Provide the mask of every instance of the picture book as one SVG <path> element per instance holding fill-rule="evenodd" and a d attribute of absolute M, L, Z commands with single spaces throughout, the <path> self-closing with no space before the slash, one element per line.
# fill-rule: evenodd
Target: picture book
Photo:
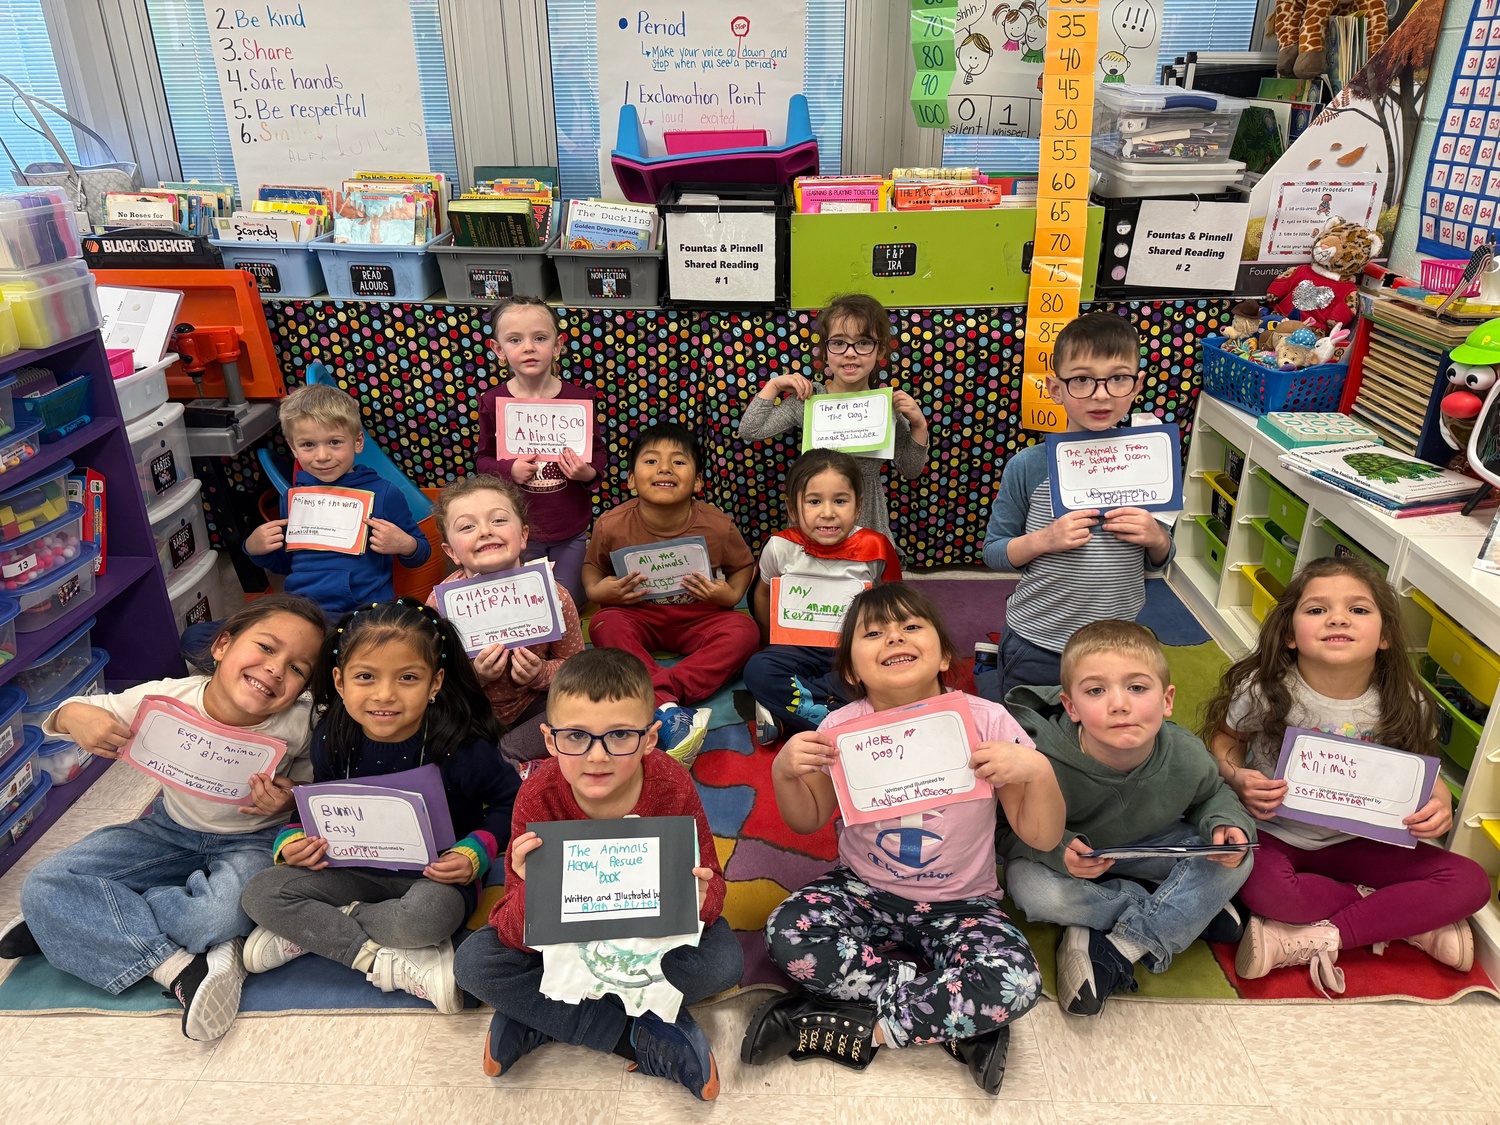
<path fill-rule="evenodd" d="M 449 217 L 455 246 L 482 247 L 535 247 L 540 245 L 531 201 L 523 198 L 511 199 L 494 197 L 487 199 L 459 199 L 450 204 Z"/>
<path fill-rule="evenodd" d="M 1000 206 L 1005 196 L 1003 189 L 997 184 L 964 181 L 898 181 L 893 184 L 891 199 L 892 209 L 901 210 L 988 209 Z"/>
<path fill-rule="evenodd" d="M 286 214 L 307 216 L 312 218 L 319 234 L 326 233 L 332 229 L 332 209 L 319 204 L 301 202 L 256 200 L 251 207 L 254 213 Z"/>
<path fill-rule="evenodd" d="M 425 201 L 409 193 L 356 190 L 339 195 L 334 216 L 334 242 L 353 243 L 395 245 L 417 245 L 427 241 L 428 220 Z"/>
<path fill-rule="evenodd" d="M 1480 485 L 1474 478 L 1443 468 L 1375 442 L 1353 442 L 1337 445 L 1307 448 L 1283 454 L 1280 459 L 1284 466 L 1322 480 L 1388 508 L 1399 508 L 1448 500 L 1473 494 Z"/>
<path fill-rule="evenodd" d="M 800 213 L 877 212 L 889 210 L 891 180 L 878 176 L 816 176 L 798 178 L 794 184 L 795 209 Z"/>
<path fill-rule="evenodd" d="M 315 222 L 311 217 L 292 214 L 282 215 L 259 212 L 237 212 L 230 217 L 216 219 L 215 233 L 218 238 L 228 241 L 281 243 L 310 241 L 320 233 Z"/>
<path fill-rule="evenodd" d="M 330 215 L 335 204 L 333 188 L 318 186 L 280 185 L 262 185 L 257 192 L 257 203 L 318 204 L 328 209 Z M 254 209 L 260 209 L 257 205 Z"/>
<path fill-rule="evenodd" d="M 428 237 L 433 237 L 447 229 L 446 224 L 447 205 L 449 197 L 449 186 L 445 175 L 440 172 L 357 171 L 352 178 L 378 185 L 382 183 L 391 188 L 402 188 L 409 191 L 430 193 L 433 198 L 433 228 Z"/>
<path fill-rule="evenodd" d="M 659 216 L 654 206 L 592 200 L 575 200 L 570 203 L 567 224 L 563 236 L 569 248 L 577 250 L 643 250 L 653 247 L 659 227 Z"/>
<path fill-rule="evenodd" d="M 105 227 L 143 227 L 178 228 L 180 219 L 180 206 L 175 194 L 163 192 L 107 192 L 105 196 Z"/>
<path fill-rule="evenodd" d="M 535 245 L 544 245 L 552 239 L 556 206 L 554 190 L 551 185 L 539 180 L 528 178 L 485 180 L 476 183 L 474 191 L 465 193 L 459 198 L 466 200 L 500 198 L 510 200 L 526 200 L 531 207 L 537 240 Z"/>

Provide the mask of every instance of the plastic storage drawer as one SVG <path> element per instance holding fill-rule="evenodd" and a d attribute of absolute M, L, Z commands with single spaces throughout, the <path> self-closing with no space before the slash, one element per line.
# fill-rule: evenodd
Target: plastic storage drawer
<path fill-rule="evenodd" d="M 153 412 L 168 401 L 167 369 L 178 361 L 178 356 L 169 352 L 161 361 L 114 380 L 114 389 L 119 401 L 123 421 L 130 422 Z"/>
<path fill-rule="evenodd" d="M 1221 575 L 1228 536 L 1228 531 L 1220 521 L 1211 515 L 1198 515 L 1193 517 L 1203 530 L 1205 537 L 1205 559 L 1214 573 Z"/>
<path fill-rule="evenodd" d="M 94 561 L 98 554 L 98 546 L 89 541 L 81 545 L 79 558 L 63 567 L 55 569 L 24 588 L 14 591 L 13 595 L 21 608 L 15 623 L 17 632 L 24 633 L 40 630 L 91 599 L 95 591 Z"/>
<path fill-rule="evenodd" d="M 85 751 L 74 742 L 61 739 L 42 741 L 38 757 L 41 768 L 51 779 L 54 787 L 73 782 L 93 760 L 93 755 Z M 34 731 L 38 728 L 27 728 Z"/>
<path fill-rule="evenodd" d="M 92 649 L 89 662 L 79 674 L 50 695 L 35 702 L 26 704 L 21 713 L 23 725 L 41 728 L 48 716 L 69 699 L 100 694 L 103 690 L 103 671 L 110 658 L 108 653 L 101 649 Z"/>
<path fill-rule="evenodd" d="M 17 651 L 15 621 L 20 611 L 20 605 L 12 598 L 0 598 L 0 665 L 7 663 L 15 657 Z"/>
<path fill-rule="evenodd" d="M 76 466 L 69 460 L 65 460 L 46 471 L 0 493 L 0 549 L 13 540 L 29 535 L 45 525 L 61 518 L 67 514 L 69 506 L 67 498 L 66 479 Z"/>
<path fill-rule="evenodd" d="M 1259 534 L 1263 543 L 1262 564 L 1271 577 L 1283 587 L 1290 582 L 1294 570 L 1297 547 L 1288 545 L 1285 534 L 1279 526 L 1269 519 L 1257 517 L 1249 521 Z"/>
<path fill-rule="evenodd" d="M 14 390 L 18 379 L 14 373 L 0 378 L 0 438 L 15 430 L 15 411 L 13 399 Z M 0 337 L 3 337 L 3 324 L 4 314 L 0 312 Z M 0 355 L 6 354 L 6 350 L 0 345 Z"/>
<path fill-rule="evenodd" d="M 1247 565 L 1242 568 L 1242 572 L 1250 585 L 1252 592 L 1251 613 L 1257 621 L 1262 622 L 1283 594 L 1283 587 L 1260 566 Z"/>
<path fill-rule="evenodd" d="M 441 275 L 437 259 L 427 251 L 446 234 L 418 246 L 342 243 L 326 243 L 318 245 L 317 252 L 329 298 L 408 302 L 422 302 L 441 286 Z"/>
<path fill-rule="evenodd" d="M 147 511 L 160 568 L 165 576 L 188 565 L 210 548 L 205 512 L 201 497 L 201 483 L 194 478 L 179 494 Z"/>
<path fill-rule="evenodd" d="M 1324 520 L 1323 527 L 1335 544 L 1333 553 L 1336 558 L 1352 558 L 1367 565 L 1383 578 L 1387 576 L 1389 568 L 1387 564 L 1355 542 L 1332 523 Z"/>
<path fill-rule="evenodd" d="M 155 506 L 180 485 L 193 478 L 182 403 L 169 402 L 147 416 L 139 419 L 127 426 L 127 434 L 136 468 L 139 486 L 149 506 Z"/>
<path fill-rule="evenodd" d="M 0 191 L 0 270 L 24 270 L 81 255 L 76 223 L 76 210 L 62 187 L 30 187 Z"/>
<path fill-rule="evenodd" d="M 24 731 L 22 712 L 26 702 L 24 692 L 13 686 L 8 685 L 0 688 L 0 763 L 4 763 L 23 743 Z"/>
<path fill-rule="evenodd" d="M 323 294 L 325 286 L 323 268 L 318 253 L 319 248 L 332 244 L 332 234 L 325 234 L 308 241 L 299 243 L 252 242 L 229 240 L 209 240 L 220 250 L 225 269 L 239 269 L 252 273 L 262 297 L 307 298 Z"/>
<path fill-rule="evenodd" d="M 15 471 L 34 457 L 41 444 L 39 438 L 41 427 L 40 423 L 30 422 L 19 427 L 0 438 L 0 487 L 6 487 L 10 481 L 26 474 Z"/>
<path fill-rule="evenodd" d="M 1433 617 L 1428 642 L 1428 653 L 1436 663 L 1450 674 L 1477 700 L 1487 706 L 1492 706 L 1500 680 L 1500 658 L 1486 648 L 1420 592 L 1413 590 L 1413 599 Z"/>
<path fill-rule="evenodd" d="M 0 819 L 8 818 L 24 803 L 32 790 L 41 780 L 43 771 L 39 761 L 39 750 L 43 743 L 41 732 L 35 727 L 26 728 L 22 746 L 0 769 Z"/>
<path fill-rule="evenodd" d="M 20 349 L 20 341 L 15 319 L 9 301 L 0 298 L 0 356 L 8 355 Z"/>
<path fill-rule="evenodd" d="M 1100 83 L 1095 90 L 1093 141 L 1095 151 L 1131 162 L 1206 165 L 1228 160 L 1241 114 L 1248 104 L 1241 99 L 1206 91 L 1188 90 L 1177 87 Z"/>
<path fill-rule="evenodd" d="M 179 634 L 183 633 L 188 626 L 216 620 L 224 616 L 224 607 L 217 566 L 218 556 L 217 551 L 209 550 L 194 563 L 170 576 L 167 585 L 167 591 Z"/>
<path fill-rule="evenodd" d="M 26 421 L 34 421 L 41 424 L 40 441 L 45 444 L 57 441 L 93 419 L 92 387 L 94 382 L 90 373 L 74 373 L 59 382 L 55 388 L 38 394 L 30 394 L 25 383 L 18 383 L 15 389 L 15 406 L 19 417 Z"/>
<path fill-rule="evenodd" d="M 78 558 L 83 546 L 81 536 L 84 507 L 80 504 L 70 504 L 64 516 L 0 547 L 0 585 L 7 595 L 18 595 L 51 572 L 67 565 Z"/>
<path fill-rule="evenodd" d="M 68 259 L 29 271 L 0 271 L 0 296 L 10 302 L 20 343 L 23 348 L 43 348 L 84 334 L 100 327 L 101 319 L 95 289 L 95 280 L 84 261 Z"/>
<path fill-rule="evenodd" d="M 49 698 L 78 678 L 93 660 L 91 631 L 96 619 L 90 617 L 48 650 L 36 657 L 30 666 L 16 674 L 13 683 L 25 693 L 28 709 Z"/>
<path fill-rule="evenodd" d="M 1300 542 L 1305 530 L 1308 510 L 1308 505 L 1265 471 L 1257 469 L 1255 474 L 1269 488 L 1268 517 L 1287 533 Z"/>
<path fill-rule="evenodd" d="M 52 786 L 51 778 L 44 773 L 20 808 L 7 819 L 0 823 L 0 855 L 22 838 L 45 809 L 47 796 Z"/>
<path fill-rule="evenodd" d="M 558 235 L 554 236 L 546 245 L 539 247 L 473 247 L 452 245 L 447 236 L 429 251 L 438 259 L 446 299 L 451 303 L 496 302 L 520 295 L 548 298 L 557 291 L 557 271 L 547 252 L 558 244 Z"/>
<path fill-rule="evenodd" d="M 1446 756 L 1465 770 L 1471 767 L 1482 733 L 1483 724 L 1464 714 L 1437 686 L 1437 681 L 1443 672 L 1431 657 L 1421 657 L 1418 662 L 1418 672 L 1436 708 L 1439 731 L 1438 739 Z"/>

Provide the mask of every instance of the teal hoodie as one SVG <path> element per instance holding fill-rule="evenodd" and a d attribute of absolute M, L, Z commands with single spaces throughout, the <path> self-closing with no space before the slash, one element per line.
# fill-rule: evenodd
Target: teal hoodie
<path fill-rule="evenodd" d="M 1221 777 L 1210 753 L 1195 735 L 1169 721 L 1163 723 L 1151 755 L 1131 772 L 1123 773 L 1088 756 L 1080 749 L 1078 724 L 1069 718 L 1060 701 L 1061 688 L 1018 687 L 1007 694 L 1005 705 L 1017 722 L 1034 738 L 1037 747 L 1051 762 L 1066 805 L 1066 827 L 1061 845 L 1047 853 L 1032 849 L 1007 828 L 999 843 L 1004 859 L 1032 859 L 1067 874 L 1063 853 L 1071 839 L 1081 837 L 1095 848 L 1127 845 L 1162 832 L 1185 819 L 1208 842 L 1215 828 L 1224 824 L 1242 829 L 1250 841 L 1256 840 L 1255 821 Z"/>

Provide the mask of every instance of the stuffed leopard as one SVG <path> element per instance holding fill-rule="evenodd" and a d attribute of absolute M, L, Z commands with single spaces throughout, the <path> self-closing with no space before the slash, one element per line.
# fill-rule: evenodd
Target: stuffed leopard
<path fill-rule="evenodd" d="M 1334 218 L 1328 222 L 1314 241 L 1310 262 L 1285 270 L 1269 287 L 1265 304 L 1285 316 L 1298 313 L 1302 321 L 1327 336 L 1333 327 L 1350 326 L 1358 316 L 1357 280 L 1365 265 L 1383 249 L 1383 239 L 1375 231 L 1344 219 Z"/>

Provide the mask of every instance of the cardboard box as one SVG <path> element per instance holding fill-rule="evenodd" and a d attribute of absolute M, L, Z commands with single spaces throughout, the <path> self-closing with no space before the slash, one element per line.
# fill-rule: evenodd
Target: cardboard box
<path fill-rule="evenodd" d="M 100 548 L 94 564 L 94 574 L 106 573 L 106 521 L 107 515 L 105 478 L 93 469 L 86 469 L 67 478 L 67 494 L 69 502 L 82 504 L 84 508 L 81 530 L 81 539 L 95 543 Z"/>

